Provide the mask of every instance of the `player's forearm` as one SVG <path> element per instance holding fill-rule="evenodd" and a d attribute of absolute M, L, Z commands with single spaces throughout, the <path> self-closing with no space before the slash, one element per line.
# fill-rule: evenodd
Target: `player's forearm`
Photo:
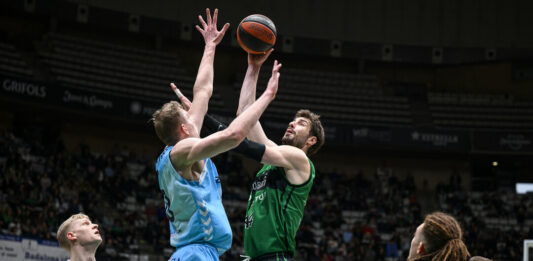
<path fill-rule="evenodd" d="M 263 144 L 266 146 L 277 146 L 277 144 L 276 144 L 267 137 L 259 121 L 252 127 L 252 128 L 249 133 L 248 132 L 247 138 L 252 141 Z"/>
<path fill-rule="evenodd" d="M 254 102 L 249 108 L 244 111 L 228 126 L 227 130 L 231 132 L 239 132 L 240 135 L 243 135 L 242 140 L 247 135 L 252 128 L 257 122 L 273 98 L 271 94 L 264 93 L 261 97 Z"/>
<path fill-rule="evenodd" d="M 206 93 L 209 97 L 211 96 L 213 89 L 214 68 L 213 63 L 214 65 L 214 59 L 215 55 L 216 45 L 212 44 L 206 44 L 201 62 L 199 68 L 196 80 L 194 85 L 193 92 L 196 97 L 196 93 L 202 92 Z"/>
<path fill-rule="evenodd" d="M 260 66 L 249 65 L 244 79 L 240 94 L 239 100 L 239 104 L 237 112 L 237 115 L 239 115 L 251 105 L 255 101 L 256 93 L 256 88 L 259 74 L 260 70 Z"/>

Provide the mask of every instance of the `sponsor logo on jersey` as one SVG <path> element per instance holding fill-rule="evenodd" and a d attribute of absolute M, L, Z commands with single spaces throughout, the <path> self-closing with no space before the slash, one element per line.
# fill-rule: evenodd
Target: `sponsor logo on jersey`
<path fill-rule="evenodd" d="M 252 185 L 252 191 L 256 191 L 261 190 L 265 188 L 267 183 L 267 179 L 269 174 L 269 172 L 265 172 L 265 173 L 256 178 Z"/>
<path fill-rule="evenodd" d="M 254 216 L 253 212 L 248 216 L 246 217 L 244 222 L 245 228 L 246 229 L 248 229 L 252 227 L 253 223 L 253 216 Z"/>
<path fill-rule="evenodd" d="M 254 200 L 255 202 L 264 200 L 265 196 L 266 196 L 266 192 L 264 192 L 260 194 L 256 196 L 255 195 L 255 200 Z"/>

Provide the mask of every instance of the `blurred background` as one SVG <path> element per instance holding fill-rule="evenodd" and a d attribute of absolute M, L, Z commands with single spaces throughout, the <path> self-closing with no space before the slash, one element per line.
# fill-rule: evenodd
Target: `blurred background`
<path fill-rule="evenodd" d="M 282 1 L 173 1 L 89 0 L 81 1 L 37 0 L 3 0 L 0 4 L 0 240 L 1 260 L 32 260 L 49 257 L 65 258 L 66 251 L 57 250 L 56 233 L 59 224 L 74 213 L 85 212 L 99 225 L 105 240 L 97 251 L 97 260 L 167 260 L 174 250 L 169 244 L 169 230 L 153 164 L 163 148 L 148 120 L 163 103 L 176 99 L 168 84 L 173 81 L 190 98 L 204 44 L 200 34 L 194 28 L 198 15 L 205 15 L 205 8 L 220 8 L 219 23 L 232 23 L 216 54 L 214 92 L 208 112 L 227 124 L 233 119 L 246 66 L 246 53 L 238 46 L 234 32 L 240 20 L 250 14 L 261 13 L 271 18 L 277 26 L 278 36 L 275 50 L 261 72 L 258 89 L 264 90 L 274 58 L 284 63 L 278 95 L 260 120 L 271 138 L 278 142 L 297 109 L 306 108 L 320 114 L 326 131 L 326 146 L 312 159 L 318 172 L 297 237 L 296 260 L 406 260 L 412 235 L 426 214 L 439 209 L 455 216 L 464 228 L 464 240 L 472 255 L 481 255 L 498 260 L 521 260 L 523 240 L 533 236 L 533 183 L 533 21 L 531 1 L 388 0 Z M 214 159 L 222 180 L 224 204 L 234 232 L 233 246 L 221 260 L 241 260 L 243 221 L 250 184 L 260 165 L 228 152 Z"/>

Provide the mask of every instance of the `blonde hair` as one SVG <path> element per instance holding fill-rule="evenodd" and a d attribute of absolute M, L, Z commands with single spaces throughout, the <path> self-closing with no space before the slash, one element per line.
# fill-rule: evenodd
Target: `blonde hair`
<path fill-rule="evenodd" d="M 175 144 L 178 140 L 175 130 L 179 125 L 182 118 L 182 114 L 184 110 L 180 103 L 172 101 L 165 104 L 152 115 L 152 121 L 157 135 L 161 141 L 167 145 L 171 145 Z"/>
<path fill-rule="evenodd" d="M 71 246 L 70 242 L 67 237 L 67 233 L 70 232 L 70 227 L 75 220 L 83 219 L 86 218 L 90 220 L 90 218 L 86 215 L 82 213 L 77 214 L 73 215 L 62 223 L 59 227 L 57 233 L 57 239 L 59 243 L 59 245 L 68 251 L 70 251 Z"/>

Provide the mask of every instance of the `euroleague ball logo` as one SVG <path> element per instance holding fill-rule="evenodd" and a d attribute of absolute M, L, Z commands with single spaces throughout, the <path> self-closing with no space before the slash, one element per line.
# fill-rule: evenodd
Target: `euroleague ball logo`
<path fill-rule="evenodd" d="M 270 30 L 259 24 L 252 23 L 248 23 L 246 27 L 248 27 L 246 29 L 254 32 L 256 37 L 262 39 L 267 40 L 268 42 L 272 41 L 274 36 L 271 32 Z"/>

